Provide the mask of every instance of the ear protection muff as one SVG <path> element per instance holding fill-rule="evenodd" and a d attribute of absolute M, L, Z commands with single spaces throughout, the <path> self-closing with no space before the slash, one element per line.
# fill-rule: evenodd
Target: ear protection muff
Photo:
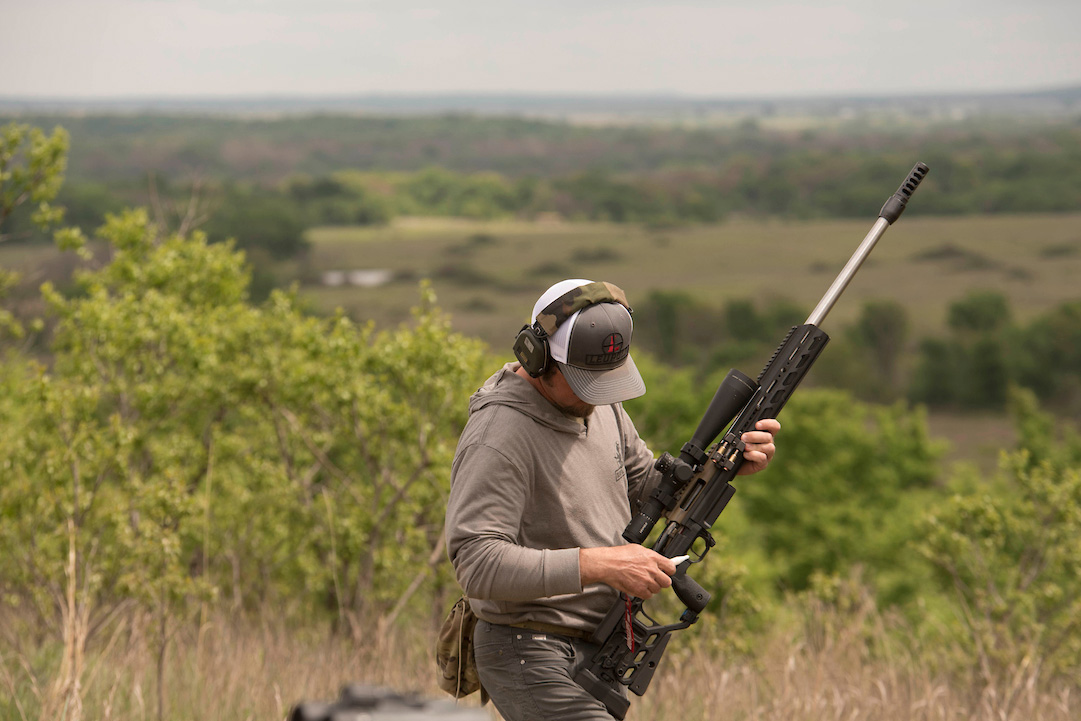
<path fill-rule="evenodd" d="M 513 352 L 523 368 L 530 376 L 535 378 L 545 374 L 550 364 L 550 350 L 547 334 L 538 326 L 524 325 L 518 334 L 513 345 Z"/>
<path fill-rule="evenodd" d="M 551 365 L 551 357 L 549 339 L 560 325 L 578 311 L 595 304 L 610 302 L 619 303 L 631 311 L 624 292 L 615 285 L 604 282 L 594 282 L 572 289 L 555 300 L 538 313 L 533 324 L 523 326 L 516 337 L 513 347 L 514 354 L 524 370 L 532 377 L 536 378 L 544 374 Z"/>

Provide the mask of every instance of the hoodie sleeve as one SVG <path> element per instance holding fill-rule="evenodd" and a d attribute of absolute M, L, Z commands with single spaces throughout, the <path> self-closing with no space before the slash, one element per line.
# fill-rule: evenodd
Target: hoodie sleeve
<path fill-rule="evenodd" d="M 457 454 L 452 471 L 452 483 L 446 517 L 448 553 L 459 583 L 467 596 L 478 600 L 521 601 L 582 591 L 577 548 L 557 549 L 537 549 L 524 547 L 518 544 L 519 531 L 530 488 L 530 478 L 502 453 L 487 445 L 476 443 L 463 449 Z"/>

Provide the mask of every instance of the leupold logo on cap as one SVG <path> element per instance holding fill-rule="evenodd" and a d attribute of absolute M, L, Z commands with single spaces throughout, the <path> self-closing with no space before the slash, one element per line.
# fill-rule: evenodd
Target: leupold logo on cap
<path fill-rule="evenodd" d="M 629 352 L 629 348 L 625 345 L 623 337 L 620 333 L 611 333 L 604 338 L 601 345 L 601 353 L 586 355 L 585 360 L 586 364 L 595 365 L 610 364 L 622 360 Z"/>

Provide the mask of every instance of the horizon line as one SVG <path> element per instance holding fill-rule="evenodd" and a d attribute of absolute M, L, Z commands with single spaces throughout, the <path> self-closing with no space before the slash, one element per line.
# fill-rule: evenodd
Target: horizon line
<path fill-rule="evenodd" d="M 869 90 L 831 91 L 819 93 L 779 93 L 758 95 L 738 94 L 695 94 L 679 91 L 658 90 L 625 92 L 597 91 L 458 90 L 452 91 L 365 91 L 317 93 L 295 92 L 170 94 L 137 93 L 104 95 L 24 94 L 0 94 L 0 102 L 49 103 L 198 102 L 306 101 L 311 102 L 335 102 L 371 99 L 398 100 L 468 99 L 473 100 L 662 100 L 692 102 L 740 102 L 834 100 L 876 100 L 922 98 L 975 98 L 1040 95 L 1081 92 L 1081 80 L 1066 84 L 1038 85 L 992 90 L 913 90 L 897 92 L 878 92 Z"/>

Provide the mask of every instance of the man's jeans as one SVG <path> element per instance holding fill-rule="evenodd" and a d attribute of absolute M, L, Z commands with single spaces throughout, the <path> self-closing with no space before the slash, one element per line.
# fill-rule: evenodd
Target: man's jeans
<path fill-rule="evenodd" d="M 588 663 L 600 647 L 587 641 L 549 633 L 494 624 L 478 619 L 474 637 L 474 650 L 480 679 L 500 714 L 508 721 L 613 721 L 603 704 L 573 680 L 575 673 Z"/>

